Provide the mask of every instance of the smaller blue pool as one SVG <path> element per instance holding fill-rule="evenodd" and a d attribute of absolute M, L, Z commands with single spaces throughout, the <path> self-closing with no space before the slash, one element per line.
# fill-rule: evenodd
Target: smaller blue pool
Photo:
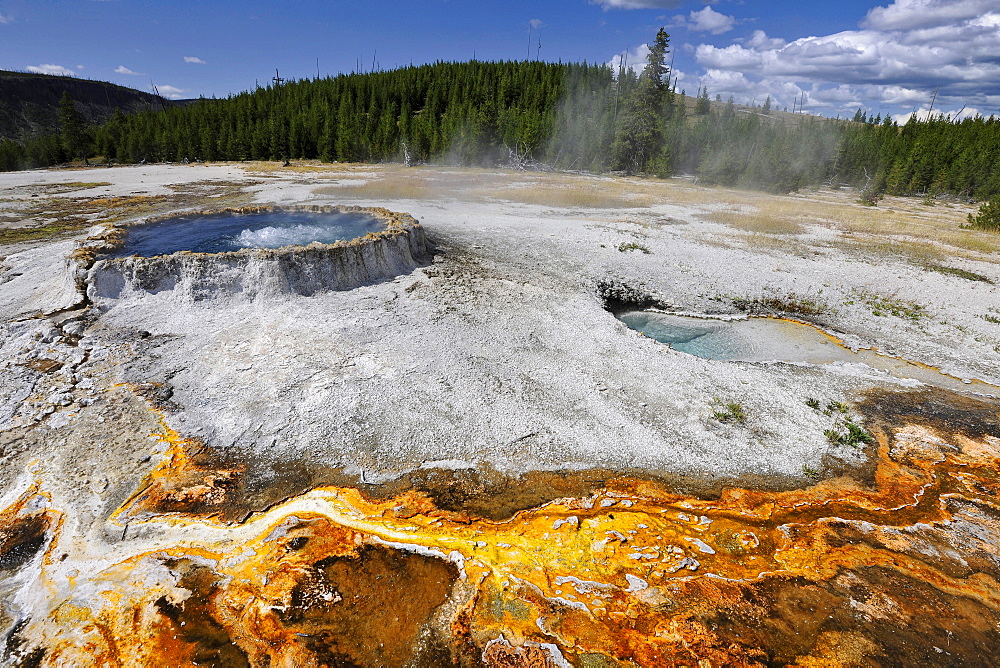
<path fill-rule="evenodd" d="M 668 314 L 651 311 L 627 311 L 615 315 L 625 325 L 676 350 L 707 359 L 728 361 L 866 365 L 897 378 L 905 378 L 960 391 L 973 391 L 992 396 L 998 396 L 998 388 L 978 380 L 964 380 L 947 375 L 934 368 L 883 354 L 874 349 L 851 350 L 817 328 L 797 322 L 770 318 L 753 318 L 738 320 L 721 320 Z"/>
<path fill-rule="evenodd" d="M 129 228 L 124 246 L 113 257 L 139 256 L 150 257 L 184 251 L 211 253 L 235 251 L 245 248 L 278 248 L 290 245 L 305 245 L 315 241 L 325 243 L 352 239 L 383 230 L 386 223 L 369 213 L 348 211 L 312 212 L 289 210 L 275 210 L 266 212 L 245 213 L 231 212 L 185 216 L 167 219 Z"/>
<path fill-rule="evenodd" d="M 728 361 L 779 361 L 820 363 L 853 360 L 856 354 L 840 346 L 816 329 L 799 323 L 766 318 L 754 318 L 742 320 L 723 320 L 673 315 L 647 311 L 630 311 L 616 316 L 629 327 L 685 353 L 709 359 Z"/>

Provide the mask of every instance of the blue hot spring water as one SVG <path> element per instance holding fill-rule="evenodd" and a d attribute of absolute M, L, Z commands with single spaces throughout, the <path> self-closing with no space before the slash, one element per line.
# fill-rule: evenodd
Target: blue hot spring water
<path fill-rule="evenodd" d="M 703 358 L 730 361 L 780 361 L 822 363 L 836 361 L 854 361 L 854 353 L 838 346 L 816 329 L 793 322 L 762 318 L 730 321 L 672 315 L 643 311 L 633 311 L 617 314 L 618 318 L 628 326 L 677 350 Z"/>
<path fill-rule="evenodd" d="M 650 311 L 630 311 L 615 314 L 625 325 L 679 351 L 704 358 L 727 361 L 768 362 L 785 362 L 819 364 L 841 363 L 866 365 L 896 378 L 903 378 L 960 391 L 970 390 L 991 396 L 1000 396 L 1000 388 L 977 380 L 964 380 L 944 374 L 935 369 L 903 359 L 881 354 L 873 349 L 852 350 L 840 345 L 817 329 L 800 323 L 768 318 L 751 318 L 743 320 L 721 320 L 666 314 Z"/>
<path fill-rule="evenodd" d="M 254 213 L 240 213 L 230 212 L 176 217 L 129 228 L 124 247 L 115 253 L 115 257 L 137 256 L 150 257 L 184 251 L 211 253 L 235 251 L 245 248 L 278 248 L 290 245 L 305 245 L 315 241 L 327 243 L 351 239 L 384 229 L 384 222 L 369 214 L 360 212 L 309 212 L 277 210 Z"/>

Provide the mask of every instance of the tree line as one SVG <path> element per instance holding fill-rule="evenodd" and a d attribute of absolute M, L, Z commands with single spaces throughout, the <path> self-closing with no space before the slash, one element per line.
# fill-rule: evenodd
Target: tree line
<path fill-rule="evenodd" d="M 890 118 L 870 117 L 859 111 L 852 120 L 841 121 L 773 112 L 768 104 L 751 108 L 709 99 L 707 88 L 700 88 L 696 100 L 678 93 L 668 63 L 669 35 L 661 29 L 652 43 L 642 72 L 600 64 L 527 61 L 436 63 L 393 70 L 287 82 L 220 99 L 203 99 L 191 104 L 129 114 L 116 113 L 107 123 L 84 128 L 69 99 L 59 105 L 60 133 L 38 135 L 21 142 L 0 140 L 0 170 L 41 167 L 93 156 L 120 163 L 231 160 L 275 160 L 318 159 L 330 162 L 443 162 L 471 165 L 545 165 L 562 169 L 656 174 L 693 174 L 704 182 L 784 192 L 819 183 L 854 185 L 876 194 L 948 194 L 984 200 L 1000 195 L 1000 119 L 976 117 L 956 123 L 942 116 L 898 124 Z"/>
<path fill-rule="evenodd" d="M 842 181 L 868 189 L 877 194 L 936 196 L 940 194 L 950 194 L 970 199 L 987 200 L 1000 195 L 1000 118 L 976 116 L 955 123 L 943 114 L 920 120 L 913 116 L 901 126 L 890 118 L 868 117 L 859 110 L 853 122 L 845 125 L 833 168 L 834 174 Z"/>

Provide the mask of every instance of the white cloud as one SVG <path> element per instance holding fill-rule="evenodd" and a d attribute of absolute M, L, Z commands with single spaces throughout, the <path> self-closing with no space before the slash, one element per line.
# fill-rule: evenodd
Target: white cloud
<path fill-rule="evenodd" d="M 761 52 L 755 49 L 748 49 L 738 44 L 734 44 L 721 48 L 706 44 L 702 44 L 695 48 L 695 59 L 702 65 L 708 69 L 722 70 L 726 69 L 748 71 L 760 71 L 768 51 Z"/>
<path fill-rule="evenodd" d="M 599 5 L 606 11 L 612 9 L 656 9 L 673 8 L 678 6 L 682 0 L 590 0 L 590 4 L 595 4 Z"/>
<path fill-rule="evenodd" d="M 926 101 L 927 97 L 925 92 L 915 89 L 909 88 L 902 86 L 891 85 L 883 87 L 878 92 L 880 101 L 886 104 L 894 106 L 914 106 Z"/>
<path fill-rule="evenodd" d="M 701 11 L 691 11 L 687 17 L 683 15 L 675 15 L 668 25 L 672 27 L 683 28 L 697 32 L 707 32 L 711 34 L 720 34 L 730 31 L 739 21 L 733 16 L 723 14 L 715 11 L 709 6 L 705 6 Z"/>
<path fill-rule="evenodd" d="M 183 59 L 185 63 L 205 64 L 207 62 L 198 57 L 185 56 Z"/>
<path fill-rule="evenodd" d="M 0 24 L 8 24 L 14 21 L 13 17 L 7 16 L 0 14 Z"/>
<path fill-rule="evenodd" d="M 879 6 L 871 9 L 861 23 L 861 27 L 874 30 L 910 30 L 974 19 L 998 9 L 996 0 L 898 0 L 885 7 Z"/>
<path fill-rule="evenodd" d="M 928 104 L 935 89 L 939 88 L 938 106 L 960 109 L 964 104 L 989 109 L 991 100 L 1000 97 L 1000 11 L 995 0 L 898 0 L 891 5 L 872 9 L 862 23 L 865 28 L 821 36 L 802 37 L 791 42 L 767 37 L 763 31 L 754 31 L 749 37 L 727 47 L 702 44 L 695 49 L 695 60 L 709 72 L 734 72 L 757 84 L 757 98 L 766 90 L 775 98 L 783 95 L 780 84 L 788 81 L 808 91 L 810 106 L 838 113 L 852 111 L 862 104 L 914 107 Z M 740 94 L 755 95 L 732 81 L 728 90 L 738 98 Z"/>
<path fill-rule="evenodd" d="M 162 97 L 169 99 L 181 99 L 185 96 L 182 94 L 190 92 L 188 89 L 182 89 L 169 85 L 161 85 L 156 87 Z"/>
<path fill-rule="evenodd" d="M 749 101 L 757 91 L 761 88 L 759 83 L 747 77 L 742 72 L 729 71 L 714 69 L 709 69 L 699 80 L 699 89 L 703 86 L 707 87 L 713 100 L 716 95 L 720 95 L 725 99 L 732 95 L 737 102 Z"/>
<path fill-rule="evenodd" d="M 528 22 L 532 29 L 537 29 L 541 28 L 544 24 L 540 19 L 532 19 Z"/>
<path fill-rule="evenodd" d="M 72 76 L 74 75 L 73 70 L 54 64 L 44 64 L 37 66 L 26 66 L 27 71 L 34 73 L 51 75 Z"/>
<path fill-rule="evenodd" d="M 129 75 L 144 76 L 142 74 L 131 70 L 123 65 L 119 65 L 113 72 L 120 74 Z"/>
<path fill-rule="evenodd" d="M 954 110 L 934 110 L 933 114 L 936 118 L 939 113 L 954 121 L 959 121 L 980 115 L 980 109 L 966 107 L 965 108 Z M 905 124 L 913 114 L 916 114 L 918 120 L 927 120 L 929 113 L 929 105 L 925 105 L 917 110 L 900 114 L 893 114 L 892 117 L 898 124 Z"/>
<path fill-rule="evenodd" d="M 707 32 L 711 34 L 720 34 L 732 30 L 737 21 L 734 16 L 726 15 L 715 11 L 709 6 L 705 6 L 701 11 L 690 11 L 687 27 L 693 31 Z"/>
<path fill-rule="evenodd" d="M 623 61 L 628 68 L 638 74 L 647 65 L 647 58 L 650 51 L 648 45 L 643 44 L 624 54 L 618 53 L 607 63 L 612 69 L 616 75 Z"/>
<path fill-rule="evenodd" d="M 779 38 L 769 38 L 764 31 L 759 29 L 754 31 L 749 38 L 741 40 L 744 45 L 752 49 L 780 49 L 788 43 L 783 39 Z"/>

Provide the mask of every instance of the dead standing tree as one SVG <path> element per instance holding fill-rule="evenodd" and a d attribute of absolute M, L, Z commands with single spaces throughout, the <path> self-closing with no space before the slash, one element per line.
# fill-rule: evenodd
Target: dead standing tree
<path fill-rule="evenodd" d="M 280 131 L 276 135 L 272 137 L 272 141 L 278 141 L 278 151 L 281 155 L 278 156 L 282 163 L 283 168 L 291 165 L 290 161 L 285 153 L 285 143 L 282 139 Z M 276 67 L 275 75 L 272 79 L 275 85 L 275 90 L 276 96 L 280 97 L 280 88 L 285 79 L 281 77 L 278 69 Z M 274 135 L 274 130 L 272 127 L 272 132 Z M 282 121 L 276 121 L 279 123 Z"/>

